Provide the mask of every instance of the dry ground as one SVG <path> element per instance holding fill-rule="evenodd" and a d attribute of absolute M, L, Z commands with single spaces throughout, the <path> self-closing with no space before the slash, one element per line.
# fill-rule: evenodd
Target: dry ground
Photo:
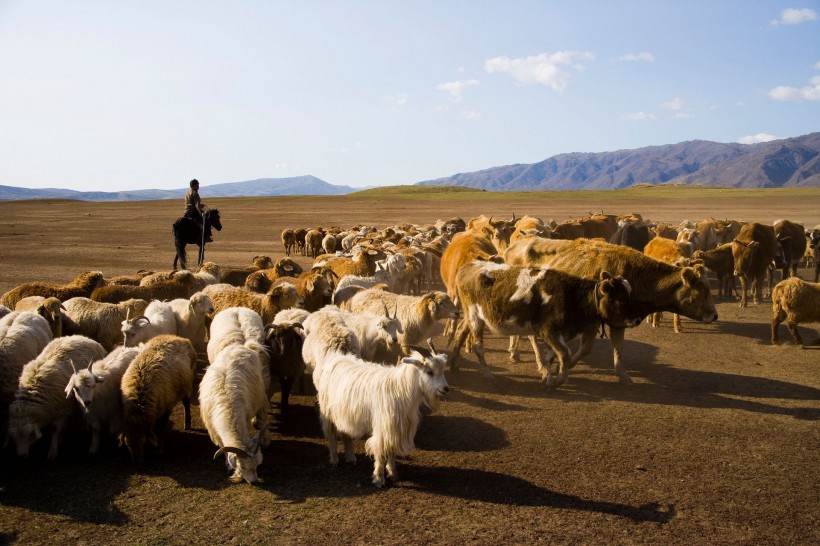
<path fill-rule="evenodd" d="M 612 373 L 608 341 L 597 341 L 593 354 L 573 370 L 566 385 L 554 393 L 542 390 L 529 348 L 518 366 L 507 363 L 504 338 L 493 337 L 487 355 L 497 384 L 487 385 L 476 370 L 475 356 L 468 354 L 459 374 L 447 374 L 453 391 L 434 413 L 424 418 L 412 456 L 399 463 L 399 481 L 381 491 L 369 484 L 372 465 L 358 442 L 359 465 L 329 468 L 311 395 L 296 396 L 288 422 L 277 420 L 273 442 L 260 469 L 263 485 L 231 484 L 194 409 L 194 431 L 181 431 L 181 407 L 164 456 L 152 456 L 139 468 L 112 441 L 96 459 L 86 455 L 87 437 L 67 443 L 58 462 L 46 463 L 44 446 L 38 446 L 27 461 L 18 461 L 8 447 L 0 455 L 0 543 L 121 544 L 319 544 L 323 543 L 514 544 L 550 543 L 613 544 L 815 544 L 820 543 L 818 478 L 820 435 L 820 354 L 816 325 L 800 326 L 805 339 L 816 343 L 805 350 L 793 346 L 784 326 L 780 335 L 788 344 L 769 346 L 769 302 L 740 310 L 735 302 L 718 303 L 720 321 L 707 325 L 684 319 L 684 334 L 674 335 L 668 318 L 657 330 L 644 325 L 627 333 L 625 357 L 634 386 L 620 386 Z M 208 249 L 207 258 L 221 264 L 244 265 L 256 254 L 283 255 L 279 234 L 284 227 L 429 222 L 453 216 L 530 214 L 559 220 L 597 210 L 616 213 L 636 211 L 659 221 L 724 217 L 770 222 L 783 217 L 813 225 L 820 223 L 819 192 L 664 191 L 539 194 L 471 194 L 418 196 L 208 199 L 203 187 L 205 202 L 220 209 L 225 227 Z M 66 282 L 83 270 L 100 269 L 111 276 L 145 269 L 169 269 L 173 256 L 170 225 L 182 210 L 182 202 L 98 203 L 41 201 L 0 203 L 0 293 L 29 279 Z"/>

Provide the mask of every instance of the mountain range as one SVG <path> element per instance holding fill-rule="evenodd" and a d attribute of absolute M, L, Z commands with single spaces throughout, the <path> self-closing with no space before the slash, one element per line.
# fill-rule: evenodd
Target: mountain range
<path fill-rule="evenodd" d="M 556 155 L 537 163 L 502 166 L 416 183 L 431 186 L 459 186 L 494 191 L 576 190 L 625 188 L 638 184 L 675 184 L 745 188 L 820 187 L 820 131 L 803 136 L 755 144 L 723 143 L 698 140 L 666 145 L 597 153 L 569 153 Z M 351 193 L 362 189 L 331 184 L 310 175 L 286 178 L 267 178 L 238 182 L 231 182 L 203 186 L 203 192 L 208 198 L 298 195 L 339 195 Z M 0 185 L 0 200 L 55 198 L 95 201 L 112 201 L 182 199 L 188 188 L 169 190 L 152 189 L 114 192 L 82 192 L 65 189 L 32 189 Z"/>
<path fill-rule="evenodd" d="M 613 189 L 629 187 L 638 184 L 677 184 L 744 188 L 820 187 L 820 131 L 808 135 L 756 144 L 722 143 L 699 140 L 667 145 L 598 153 L 570 153 L 556 155 L 538 163 L 503 166 L 417 183 L 421 185 L 464 186 L 493 191 L 574 190 Z"/>

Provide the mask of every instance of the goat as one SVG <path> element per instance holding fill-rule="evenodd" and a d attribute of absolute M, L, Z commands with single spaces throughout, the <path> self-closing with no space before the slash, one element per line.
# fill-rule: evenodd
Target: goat
<path fill-rule="evenodd" d="M 165 334 L 170 335 L 177 335 L 177 321 L 170 303 L 158 301 L 153 301 L 147 307 L 143 316 L 129 318 L 121 322 L 125 347 L 133 347 L 154 337 Z"/>

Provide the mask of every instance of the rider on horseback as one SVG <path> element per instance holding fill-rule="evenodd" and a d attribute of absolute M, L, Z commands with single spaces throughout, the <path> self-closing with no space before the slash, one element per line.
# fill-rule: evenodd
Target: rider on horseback
<path fill-rule="evenodd" d="M 190 188 L 185 196 L 185 209 L 184 216 L 192 220 L 197 223 L 200 230 L 204 229 L 205 233 L 204 242 L 212 242 L 210 226 L 208 225 L 207 220 L 204 215 L 205 205 L 201 201 L 198 191 L 199 187 L 199 183 L 197 179 L 192 179 L 189 184 Z M 206 224 L 203 226 L 203 221 Z"/>

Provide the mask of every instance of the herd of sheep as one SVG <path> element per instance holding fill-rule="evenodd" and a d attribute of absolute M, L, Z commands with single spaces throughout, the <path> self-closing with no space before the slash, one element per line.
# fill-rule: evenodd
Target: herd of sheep
<path fill-rule="evenodd" d="M 117 437 L 137 464 L 145 460 L 147 443 L 160 455 L 172 410 L 182 401 L 185 429 L 191 428 L 191 400 L 197 395 L 200 416 L 217 451 L 214 458 L 224 455 L 233 480 L 254 483 L 270 437 L 271 397 L 279 389 L 281 415 L 287 416 L 289 393 L 307 370 L 312 376 L 331 465 L 338 464 L 337 439 L 342 439 L 346 462 L 356 462 L 353 439 L 366 439 L 365 450 L 374 459 L 373 483 L 381 488 L 386 478 L 397 479 L 396 458 L 410 453 L 423 407 L 433 408 L 449 389 L 444 370 L 458 370 L 458 350 L 468 339 L 489 379 L 481 342 L 483 329 L 511 336 L 510 358 L 517 357 L 517 336 L 530 335 L 545 385 L 555 388 L 565 381 L 566 371 L 588 351 L 598 329 L 607 324 L 614 331 L 639 324 L 648 309 L 633 292 L 634 279 L 614 263 L 589 275 L 559 272 L 560 264 L 545 255 L 570 251 L 559 245 L 536 258 L 533 243 L 563 238 L 590 242 L 585 254 L 638 253 L 683 285 L 674 296 L 686 299 L 685 286 L 696 292 L 710 270 L 719 277 L 719 296 L 733 297 L 735 276 L 746 286 L 739 256 L 760 244 L 744 241 L 739 227 L 722 246 L 717 238 L 705 243 L 706 224 L 684 225 L 665 237 L 663 229 L 635 215 L 616 217 L 602 214 L 551 226 L 532 217 L 504 220 L 482 217 L 466 222 L 458 218 L 425 227 L 407 224 L 383 228 L 286 230 L 281 234 L 286 256 L 276 261 L 257 255 L 249 267 L 222 267 L 208 261 L 197 271 L 140 272 L 134 275 L 107 278 L 99 271 L 84 272 L 65 286 L 30 281 L 6 291 L 0 298 L 0 424 L 21 458 L 44 436 L 50 441 L 48 459 L 57 458 L 63 437 L 83 429 L 91 433 L 90 454 L 99 453 L 102 436 Z M 820 286 L 792 276 L 772 288 L 772 342 L 777 342 L 777 326 L 785 320 L 797 344 L 802 342 L 796 324 L 820 320 Z M 455 342 L 450 354 L 439 352 L 431 341 L 444 323 Z M 816 261 L 820 230 L 814 229 L 801 242 Z M 305 271 L 289 256 L 296 251 L 315 258 L 312 269 Z M 209 362 L 196 389 L 198 354 L 205 353 Z M 582 347 L 573 355 L 565 342 L 580 334 Z M 624 250 L 633 234 L 639 233 L 639 251 Z M 699 320 L 716 320 L 708 310 L 694 312 Z M 665 307 L 689 313 L 686 301 Z M 556 357 L 560 372 L 554 378 L 549 368 Z M 771 270 L 774 256 L 765 258 L 765 270 Z M 441 280 L 447 291 L 431 290 Z M 704 301 L 711 306 L 708 282 Z"/>

